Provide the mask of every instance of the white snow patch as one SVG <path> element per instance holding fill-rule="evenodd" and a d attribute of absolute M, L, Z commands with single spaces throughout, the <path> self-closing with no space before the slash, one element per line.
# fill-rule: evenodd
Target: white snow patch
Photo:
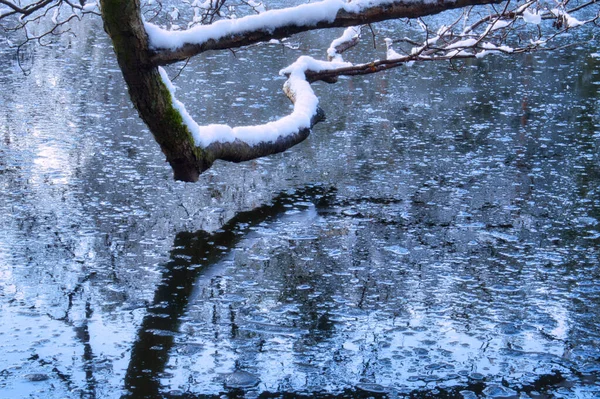
<path fill-rule="evenodd" d="M 494 23 L 488 25 L 484 32 L 484 36 L 485 35 L 496 30 L 498 30 L 504 28 L 508 26 L 513 22 L 511 21 L 501 20 L 497 20 L 493 22 Z"/>
<path fill-rule="evenodd" d="M 360 35 L 360 27 L 348 27 L 343 33 L 340 37 L 332 41 L 328 49 L 327 50 L 327 54 L 329 58 L 337 61 L 342 61 L 341 55 L 337 52 L 336 48 L 341 45 L 347 42 L 350 42 L 357 39 Z"/>
<path fill-rule="evenodd" d="M 482 58 L 487 55 L 493 53 L 504 52 L 511 53 L 515 50 L 514 49 L 510 47 L 505 45 L 503 46 L 497 46 L 492 43 L 487 42 L 483 42 L 479 44 L 479 47 L 483 49 L 482 51 L 476 53 L 475 56 L 477 58 Z"/>
<path fill-rule="evenodd" d="M 477 41 L 478 40 L 470 38 L 472 39 L 467 39 L 456 42 L 451 44 L 446 47 L 446 49 L 465 48 L 474 46 L 477 42 Z"/>
<path fill-rule="evenodd" d="M 244 33 L 248 31 L 263 30 L 271 31 L 279 27 L 292 24 L 299 25 L 313 25 L 322 20 L 331 22 L 344 4 L 342 0 L 326 0 L 318 3 L 306 4 L 287 9 L 269 11 L 259 14 L 231 20 L 221 20 L 209 25 L 199 25 L 184 31 L 176 32 L 165 30 L 149 22 L 144 22 L 148 33 L 151 46 L 155 48 L 167 48 L 176 49 L 187 43 L 192 44 L 201 44 L 211 39 L 217 40 L 227 36 Z"/>
<path fill-rule="evenodd" d="M 566 13 L 564 14 L 567 25 L 570 28 L 576 27 L 584 24 L 584 22 L 580 21 L 574 17 L 570 16 L 570 15 Z"/>
<path fill-rule="evenodd" d="M 453 50 L 446 54 L 446 56 L 452 58 L 450 57 L 465 56 L 471 56 L 472 54 L 463 50 Z"/>
<path fill-rule="evenodd" d="M 285 68 L 280 71 L 280 75 L 285 75 L 290 74 L 290 77 L 301 73 L 303 77 L 305 72 L 308 70 L 319 72 L 325 70 L 333 69 L 352 66 L 351 62 L 342 62 L 332 61 L 332 62 L 317 60 L 311 57 L 307 56 L 301 56 L 291 65 Z"/>
<path fill-rule="evenodd" d="M 491 26 L 490 31 L 501 29 L 511 24 L 510 23 L 509 21 L 502 20 L 498 20 Z"/>
<path fill-rule="evenodd" d="M 535 24 L 538 25 L 541 23 L 542 17 L 540 13 L 536 12 L 530 12 L 529 10 L 525 10 L 523 13 L 523 20 L 527 23 Z"/>
<path fill-rule="evenodd" d="M 385 38 L 384 40 L 386 44 L 387 51 L 386 52 L 386 60 L 391 60 L 389 61 L 397 60 L 403 58 L 403 56 L 395 51 L 393 48 L 393 43 L 392 39 L 388 38 Z"/>
<path fill-rule="evenodd" d="M 535 41 L 531 39 L 530 42 L 532 45 L 541 46 L 545 46 L 547 42 L 547 40 L 541 39 L 535 40 Z"/>
<path fill-rule="evenodd" d="M 437 42 L 440 38 L 440 36 L 435 36 L 435 37 L 428 39 L 426 42 L 427 45 L 432 45 L 436 43 L 437 43 Z"/>
<path fill-rule="evenodd" d="M 560 9 L 555 8 L 550 11 L 557 17 L 563 17 L 566 24 L 567 28 L 571 28 L 579 26 L 584 24 L 584 22 L 580 21 L 579 20 Z"/>
<path fill-rule="evenodd" d="M 450 31 L 449 27 L 445 25 L 441 25 L 437 32 L 437 34 L 439 37 L 443 37 L 448 31 Z"/>
<path fill-rule="evenodd" d="M 505 45 L 501 46 L 497 46 L 492 43 L 486 42 L 480 43 L 480 47 L 486 50 L 493 51 L 497 51 L 511 53 L 515 50 L 513 48 Z"/>
<path fill-rule="evenodd" d="M 88 3 L 86 3 L 83 7 L 83 11 L 86 12 L 92 12 L 94 11 L 99 13 L 98 4 L 95 0 L 94 2 Z"/>

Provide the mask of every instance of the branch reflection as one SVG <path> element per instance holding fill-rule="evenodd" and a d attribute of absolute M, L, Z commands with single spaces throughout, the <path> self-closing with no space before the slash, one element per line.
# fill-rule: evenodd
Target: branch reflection
<path fill-rule="evenodd" d="M 132 349 L 130 362 L 125 379 L 125 388 L 129 391 L 124 397 L 137 398 L 145 398 L 160 397 L 161 386 L 160 377 L 166 366 L 173 343 L 196 282 L 206 271 L 207 267 L 217 262 L 241 241 L 252 227 L 264 222 L 278 218 L 296 201 L 311 201 L 319 208 L 327 207 L 330 199 L 334 194 L 334 189 L 319 186 L 309 186 L 303 189 L 279 194 L 271 204 L 262 206 L 252 210 L 239 213 L 221 228 L 212 234 L 204 231 L 178 233 L 170 255 L 170 261 L 166 264 L 161 283 L 156 290 L 153 302 L 144 318 Z"/>

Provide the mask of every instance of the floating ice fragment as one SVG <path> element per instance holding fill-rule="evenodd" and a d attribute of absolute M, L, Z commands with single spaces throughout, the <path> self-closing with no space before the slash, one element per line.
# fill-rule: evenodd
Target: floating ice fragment
<path fill-rule="evenodd" d="M 50 378 L 47 374 L 39 373 L 31 373 L 33 374 L 28 374 L 24 376 L 25 379 L 32 382 L 39 382 L 48 380 Z"/>
<path fill-rule="evenodd" d="M 494 398 L 500 398 L 515 397 L 517 396 L 517 392 L 509 388 L 505 387 L 501 385 L 491 385 L 483 390 L 483 394 L 487 397 Z"/>
<path fill-rule="evenodd" d="M 493 231 L 491 232 L 482 232 L 481 235 L 497 239 L 501 241 L 508 242 L 518 242 L 519 238 L 517 236 L 509 234 L 498 232 Z"/>
<path fill-rule="evenodd" d="M 256 376 L 248 372 L 244 371 L 234 371 L 226 376 L 224 382 L 224 386 L 229 389 L 246 389 L 254 387 L 260 383 L 260 379 Z"/>
<path fill-rule="evenodd" d="M 409 250 L 405 248 L 400 246 L 395 245 L 393 246 L 384 247 L 385 250 L 393 253 L 397 255 L 407 255 L 411 252 Z"/>
<path fill-rule="evenodd" d="M 377 393 L 382 394 L 387 392 L 387 390 L 384 386 L 374 383 L 360 383 L 356 385 L 356 389 L 369 393 Z"/>
<path fill-rule="evenodd" d="M 477 399 L 478 397 L 476 393 L 472 391 L 468 390 L 464 390 L 459 392 L 462 396 L 465 399 Z"/>
<path fill-rule="evenodd" d="M 353 209 L 346 209 L 342 211 L 342 214 L 346 216 L 358 216 L 359 214 L 359 212 Z"/>
<path fill-rule="evenodd" d="M 586 225 L 596 225 L 599 223 L 597 219 L 593 217 L 583 216 L 578 218 L 577 217 L 577 222 Z"/>
<path fill-rule="evenodd" d="M 352 351 L 359 351 L 359 346 L 353 343 L 348 341 L 349 342 L 345 342 L 342 346 L 345 350 Z"/>

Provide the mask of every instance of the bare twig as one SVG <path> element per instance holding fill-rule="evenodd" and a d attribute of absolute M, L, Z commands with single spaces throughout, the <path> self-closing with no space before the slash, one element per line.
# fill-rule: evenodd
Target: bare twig
<path fill-rule="evenodd" d="M 508 46 L 507 41 L 517 35 L 511 35 L 528 24 L 523 21 L 523 14 L 536 2 L 532 1 L 513 9 L 509 8 L 510 2 L 504 5 L 502 10 L 493 14 L 483 17 L 460 32 L 456 28 L 459 22 L 459 18 L 448 26 L 443 26 L 432 39 L 429 34 L 430 30 L 428 26 L 421 21 L 421 26 L 426 35 L 425 41 L 421 42 L 408 38 L 404 38 L 396 40 L 387 39 L 388 49 L 388 59 L 380 60 L 328 70 L 306 71 L 307 81 L 312 82 L 320 80 L 328 82 L 334 82 L 338 76 L 350 76 L 365 75 L 379 72 L 415 62 L 450 61 L 453 68 L 458 68 L 453 61 L 461 59 L 480 58 L 490 53 L 517 54 L 536 51 L 548 51 L 562 49 L 564 45 L 548 46 L 567 31 L 586 25 L 596 25 L 600 19 L 600 13 L 589 19 L 583 21 L 571 20 L 570 25 L 566 22 L 558 29 L 544 36 L 540 26 L 535 26 L 536 40 L 520 41 L 518 46 Z M 409 51 L 404 51 L 404 56 L 392 51 L 391 45 L 395 42 L 407 43 L 415 46 Z M 467 18 L 471 12 L 466 12 L 462 18 Z M 565 19 L 569 13 L 564 11 Z M 593 1 L 585 4 L 592 5 Z"/>

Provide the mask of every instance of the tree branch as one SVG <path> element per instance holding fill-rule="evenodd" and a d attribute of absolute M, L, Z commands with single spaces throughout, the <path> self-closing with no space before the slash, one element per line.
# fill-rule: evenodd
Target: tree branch
<path fill-rule="evenodd" d="M 57 0 L 44 0 L 30 4 L 24 7 L 20 7 L 15 4 L 10 2 L 6 0 L 0 0 L 0 4 L 2 4 L 14 10 L 0 15 L 0 19 L 4 18 L 11 15 L 19 14 L 23 16 L 27 16 L 47 6 Z"/>
<path fill-rule="evenodd" d="M 532 2 L 509 11 L 510 1 L 505 3 L 502 9 L 472 25 L 470 30 L 460 30 L 459 23 L 469 17 L 469 13 L 464 14 L 447 26 L 442 26 L 435 34 L 422 22 L 426 38 L 424 42 L 400 55 L 392 50 L 392 40 L 388 41 L 387 59 L 356 65 L 342 61 L 341 52 L 353 46 L 358 40 L 357 31 L 348 29 L 329 47 L 328 58 L 332 61 L 319 61 L 309 57 L 300 57 L 294 64 L 280 72 L 288 77 L 284 90 L 295 106 L 292 113 L 276 121 L 256 126 L 198 125 L 175 95 L 175 89 L 164 70 L 159 65 L 172 63 L 207 50 L 230 49 L 284 37 L 294 33 L 332 27 L 353 26 L 390 19 L 428 15 L 449 9 L 471 5 L 496 3 L 500 0 L 441 0 L 431 3 L 426 0 L 402 0 L 382 0 L 375 6 L 369 0 L 327 0 L 282 10 L 272 11 L 233 20 L 224 19 L 207 26 L 198 26 L 186 31 L 164 31 L 155 25 L 142 21 L 138 0 L 101 0 L 105 30 L 111 35 L 119 64 L 137 110 L 150 129 L 172 167 L 177 180 L 194 181 L 218 159 L 235 162 L 241 162 L 284 151 L 302 141 L 308 136 L 313 125 L 324 118 L 317 99 L 310 86 L 310 82 L 321 80 L 332 82 L 340 75 L 354 76 L 374 73 L 418 61 L 451 60 L 479 57 L 491 52 L 522 52 L 540 48 L 550 39 L 573 27 L 597 22 L 597 18 L 583 22 L 573 18 L 563 11 L 551 11 L 565 25 L 547 39 L 540 36 L 530 45 L 514 48 L 506 45 L 507 33 L 527 24 L 538 25 L 541 20 L 540 13 L 528 11 Z"/>
<path fill-rule="evenodd" d="M 201 126 L 196 123 L 188 113 L 183 103 L 177 100 L 174 87 L 163 69 L 159 68 L 162 79 L 170 92 L 173 106 L 182 116 L 183 123 L 190 132 L 194 142 L 203 152 L 207 168 L 217 159 L 234 162 L 242 162 L 273 154 L 282 152 L 301 142 L 309 136 L 310 130 L 315 124 L 324 119 L 324 115 L 318 106 L 318 101 L 304 76 L 303 71 L 308 67 L 301 62 L 297 62 L 290 68 L 290 77 L 284 86 L 284 92 L 294 105 L 293 113 L 276 121 L 267 123 L 263 125 L 251 126 L 231 127 L 227 125 L 213 125 Z M 321 62 L 326 65 L 330 62 Z"/>
<path fill-rule="evenodd" d="M 236 48 L 273 39 L 280 39 L 302 32 L 320 29 L 361 25 L 401 18 L 414 18 L 438 13 L 451 9 L 501 2 L 501 0 L 442 0 L 435 2 L 394 0 L 387 3 L 379 3 L 375 6 L 369 5 L 369 2 L 358 0 L 347 3 L 341 0 L 324 0 L 324 1 L 281 10 L 274 10 L 234 20 L 222 20 L 209 25 L 198 26 L 186 31 L 171 32 L 165 31 L 152 24 L 145 24 L 149 35 L 151 48 L 153 52 L 152 61 L 155 65 L 166 65 L 180 61 L 209 50 L 218 50 Z M 302 22 L 297 13 L 312 13 L 321 17 Z"/>
<path fill-rule="evenodd" d="M 392 39 L 386 39 L 388 50 L 386 60 L 376 60 L 372 62 L 329 69 L 306 70 L 305 75 L 308 82 L 314 82 L 318 81 L 333 82 L 340 76 L 356 76 L 372 74 L 417 62 L 437 61 L 476 58 L 481 58 L 489 53 L 512 53 L 516 54 L 543 50 L 549 51 L 564 47 L 546 47 L 546 45 L 561 35 L 574 28 L 590 24 L 596 24 L 600 19 L 600 13 L 589 19 L 582 21 L 575 20 L 576 25 L 572 26 L 566 24 L 545 38 L 541 37 L 534 41 L 530 41 L 526 46 L 508 47 L 505 42 L 509 32 L 516 29 L 513 24 L 527 11 L 527 7 L 521 7 L 511 11 L 505 8 L 503 12 L 492 16 L 486 16 L 464 30 L 462 34 L 452 31 L 448 26 L 438 32 L 438 36 L 431 39 L 427 38 L 424 43 L 420 44 L 412 40 L 401 39 L 417 46 L 402 56 L 392 49 Z M 487 27 L 480 33 L 475 33 L 474 29 L 487 23 Z M 508 21 L 499 27 L 495 28 L 497 22 L 503 19 Z M 495 35 L 498 39 L 497 44 L 493 43 Z M 562 13 L 558 17 L 568 15 L 568 13 Z M 451 26 L 456 25 L 458 21 L 455 21 Z"/>
<path fill-rule="evenodd" d="M 293 64 L 283 71 L 289 76 L 283 88 L 285 93 L 295 106 L 291 114 L 276 121 L 256 126 L 245 126 L 232 128 L 226 125 L 217 125 L 199 126 L 188 113 L 183 104 L 175 98 L 175 89 L 163 68 L 159 68 L 161 76 L 171 95 L 173 106 L 181 114 L 184 124 L 190 131 L 196 145 L 202 149 L 205 159 L 209 160 L 208 166 L 217 159 L 234 162 L 242 162 L 285 151 L 306 139 L 310 135 L 310 130 L 315 124 L 324 119 L 324 113 L 318 106 L 318 101 L 306 79 L 305 71 L 309 69 L 324 69 L 331 66 L 338 67 L 351 64 L 342 62 L 341 54 L 358 43 L 360 29 L 352 27 L 345 30 L 341 37 L 333 41 L 327 50 L 329 61 L 318 61 L 308 57 L 301 57 Z"/>

